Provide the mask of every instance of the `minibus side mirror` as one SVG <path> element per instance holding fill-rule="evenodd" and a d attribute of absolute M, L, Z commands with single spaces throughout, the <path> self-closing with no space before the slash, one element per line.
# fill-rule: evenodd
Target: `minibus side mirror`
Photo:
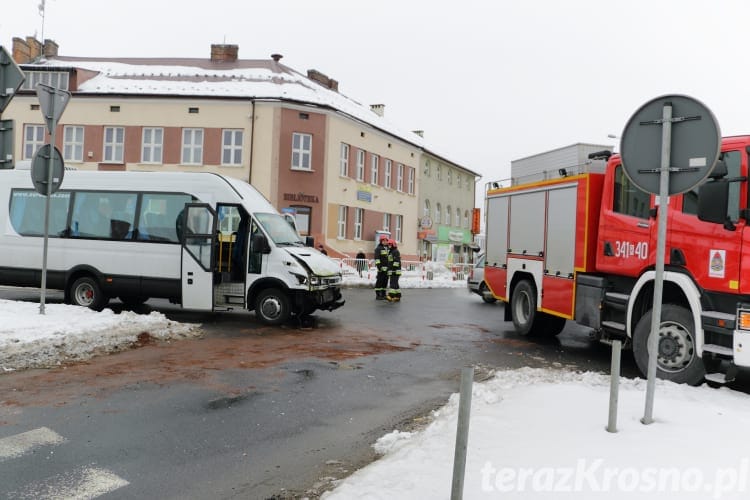
<path fill-rule="evenodd" d="M 268 243 L 267 239 L 265 235 L 261 233 L 253 234 L 251 241 L 251 251 L 254 253 L 261 253 L 266 254 L 270 253 L 271 249 Z"/>

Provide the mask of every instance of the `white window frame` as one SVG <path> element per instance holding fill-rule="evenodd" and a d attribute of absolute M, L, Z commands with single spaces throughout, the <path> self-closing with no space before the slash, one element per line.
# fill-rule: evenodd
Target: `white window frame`
<path fill-rule="evenodd" d="M 357 149 L 356 172 L 356 180 L 362 182 L 364 181 L 365 169 L 365 151 L 361 149 Z"/>
<path fill-rule="evenodd" d="M 244 142 L 244 131 L 241 129 L 222 129 L 222 141 L 221 166 L 231 166 L 233 167 L 242 166 L 242 153 Z M 227 154 L 229 157 L 229 161 L 226 161 Z"/>
<path fill-rule="evenodd" d="M 383 231 L 387 232 L 391 232 L 390 231 L 391 213 L 384 213 L 383 216 L 383 220 L 382 227 Z"/>
<path fill-rule="evenodd" d="M 408 179 L 407 184 L 408 190 L 408 194 L 413 195 L 415 194 L 415 172 L 416 172 L 415 168 L 411 167 L 408 170 Z"/>
<path fill-rule="evenodd" d="M 440 164 L 438 164 L 436 168 L 436 176 L 438 181 L 442 181 L 442 169 Z"/>
<path fill-rule="evenodd" d="M 378 185 L 379 177 L 379 155 L 371 155 L 371 168 L 370 183 L 374 185 Z"/>
<path fill-rule="evenodd" d="M 163 164 L 163 146 L 164 132 L 162 127 L 143 127 L 142 133 L 141 164 Z M 159 139 L 156 138 L 158 134 Z"/>
<path fill-rule="evenodd" d="M 457 184 L 457 189 L 461 189 L 462 185 L 462 177 L 460 173 L 459 172 L 456 176 Z"/>
<path fill-rule="evenodd" d="M 103 133 L 103 148 L 102 163 L 108 163 L 120 164 L 124 163 L 124 153 L 125 127 L 120 127 L 109 126 L 104 128 Z"/>
<path fill-rule="evenodd" d="M 294 132 L 292 136 L 291 170 L 312 171 L 312 155 L 312 134 Z"/>
<path fill-rule="evenodd" d="M 53 71 L 42 71 L 24 70 L 24 74 L 26 78 L 21 88 L 23 90 L 28 90 L 35 91 L 37 84 L 41 83 L 57 89 L 65 90 L 69 90 L 69 72 Z"/>
<path fill-rule="evenodd" d="M 181 164 L 186 165 L 203 165 L 203 152 L 204 128 L 184 128 L 182 132 Z"/>
<path fill-rule="evenodd" d="M 397 181 L 396 190 L 399 192 L 403 192 L 404 170 L 404 165 L 402 164 L 398 164 L 397 173 Z"/>
<path fill-rule="evenodd" d="M 342 177 L 349 177 L 349 162 L 350 148 L 349 144 L 341 143 L 340 169 L 339 175 Z"/>
<path fill-rule="evenodd" d="M 470 229 L 470 224 L 469 219 L 470 221 L 469 215 L 470 211 L 469 210 L 465 210 L 464 213 L 464 227 L 468 229 L 469 227 Z"/>
<path fill-rule="evenodd" d="M 423 215 L 426 216 L 430 216 L 431 214 L 431 208 L 429 199 L 425 199 L 425 202 L 423 211 Z"/>
<path fill-rule="evenodd" d="M 45 144 L 45 133 L 46 129 L 45 125 L 31 124 L 24 125 L 24 139 L 23 143 L 24 159 L 31 160 L 39 148 Z"/>
<path fill-rule="evenodd" d="M 452 185 L 452 171 L 451 169 L 447 169 L 447 181 L 449 185 Z"/>
<path fill-rule="evenodd" d="M 441 208 L 441 203 L 437 202 L 435 209 L 435 213 L 434 222 L 437 224 L 441 224 L 442 221 L 441 216 L 442 215 Z"/>
<path fill-rule="evenodd" d="M 384 187 L 388 189 L 391 189 L 392 174 L 392 160 L 388 159 L 386 159 L 385 167 L 384 182 Z"/>
<path fill-rule="evenodd" d="M 450 226 L 451 224 L 452 213 L 451 212 L 451 206 L 447 204 L 445 212 L 445 219 L 444 223 L 446 226 Z"/>
<path fill-rule="evenodd" d="M 84 126 L 66 125 L 63 129 L 63 160 L 67 162 L 72 162 L 83 163 L 84 132 Z"/>
<path fill-rule="evenodd" d="M 396 222 L 395 235 L 395 240 L 400 243 L 402 242 L 403 217 L 403 215 L 396 215 L 396 219 L 395 224 Z"/>
<path fill-rule="evenodd" d="M 364 208 L 355 208 L 354 236 L 354 240 L 361 240 L 362 238 L 363 227 L 364 217 Z"/>
<path fill-rule="evenodd" d="M 338 209 L 337 226 L 337 239 L 346 239 L 347 212 L 348 207 L 344 205 L 339 205 Z"/>
<path fill-rule="evenodd" d="M 456 226 L 461 227 L 461 213 L 460 208 L 457 207 L 456 209 L 455 220 L 455 224 Z"/>

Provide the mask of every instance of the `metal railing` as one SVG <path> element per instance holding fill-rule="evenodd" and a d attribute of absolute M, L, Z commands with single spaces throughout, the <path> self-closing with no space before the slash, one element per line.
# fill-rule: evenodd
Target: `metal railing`
<path fill-rule="evenodd" d="M 467 279 L 470 270 L 474 264 L 465 262 L 410 261 L 405 259 L 402 263 L 402 278 L 429 280 L 440 279 L 457 281 Z M 345 277 L 353 277 L 358 276 L 374 283 L 377 272 L 372 260 L 366 259 L 344 258 L 331 258 L 338 262 Z"/>

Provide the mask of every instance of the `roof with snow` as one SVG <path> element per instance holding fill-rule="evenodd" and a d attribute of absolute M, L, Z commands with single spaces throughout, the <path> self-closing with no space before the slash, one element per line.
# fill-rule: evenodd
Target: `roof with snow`
<path fill-rule="evenodd" d="M 209 59 L 185 58 L 103 58 L 57 56 L 39 59 L 35 62 L 18 65 L 25 70 L 75 70 L 78 74 L 77 94 L 92 95 L 183 96 L 233 99 L 280 100 L 328 108 L 349 116 L 419 148 L 476 176 L 480 175 L 448 157 L 426 143 L 422 137 L 411 131 L 407 131 L 374 112 L 369 107 L 325 86 L 278 62 L 276 54 L 272 60 L 251 60 L 217 61 Z"/>

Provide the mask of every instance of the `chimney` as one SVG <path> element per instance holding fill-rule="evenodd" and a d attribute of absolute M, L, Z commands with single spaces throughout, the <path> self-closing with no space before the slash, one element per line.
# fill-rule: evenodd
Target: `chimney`
<path fill-rule="evenodd" d="M 338 92 L 338 81 L 334 80 L 330 78 L 326 75 L 314 69 L 310 69 L 306 72 L 309 79 L 314 81 L 324 87 L 334 91 Z"/>
<path fill-rule="evenodd" d="M 12 57 L 14 61 L 18 64 L 22 64 L 31 62 L 31 55 L 30 48 L 24 39 L 17 37 L 13 37 L 12 42 Z"/>
<path fill-rule="evenodd" d="M 424 130 L 414 130 L 413 133 L 423 138 L 424 138 Z"/>
<path fill-rule="evenodd" d="M 50 58 L 58 56 L 58 52 L 59 46 L 54 40 L 49 39 L 45 39 L 43 47 L 43 54 L 45 58 Z"/>
<path fill-rule="evenodd" d="M 282 60 L 283 56 L 283 55 L 276 53 L 272 54 L 271 53 L 271 57 L 274 61 L 278 63 L 281 58 Z"/>
<path fill-rule="evenodd" d="M 29 47 L 31 60 L 34 60 L 40 57 L 42 53 L 42 43 L 34 37 L 26 37 L 26 42 Z"/>
<path fill-rule="evenodd" d="M 383 104 L 371 104 L 370 107 L 372 112 L 381 117 L 385 116 L 384 115 L 384 111 L 385 105 Z"/>
<path fill-rule="evenodd" d="M 236 62 L 238 58 L 238 45 L 232 44 L 211 44 L 211 62 Z"/>

